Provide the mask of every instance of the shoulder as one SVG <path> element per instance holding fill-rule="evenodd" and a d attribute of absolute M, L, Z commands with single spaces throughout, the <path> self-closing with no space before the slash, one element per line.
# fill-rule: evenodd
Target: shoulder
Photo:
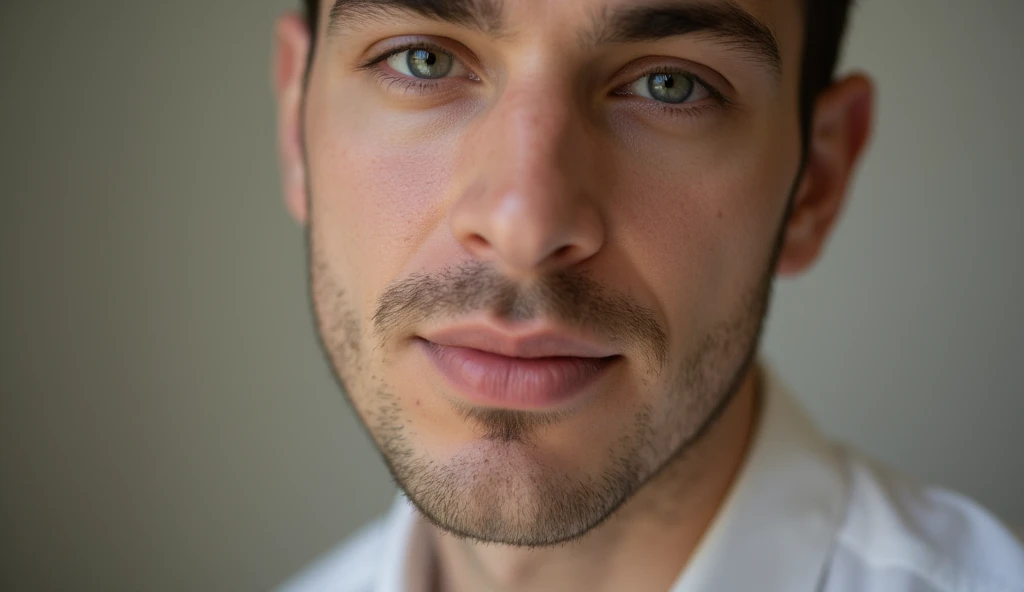
<path fill-rule="evenodd" d="M 341 544 L 320 557 L 302 571 L 279 587 L 277 592 L 319 592 L 329 590 L 333 592 L 369 592 L 373 589 L 379 561 L 385 542 L 386 518 L 378 518 Z"/>
<path fill-rule="evenodd" d="M 961 494 L 938 487 L 924 485 L 863 457 L 849 452 L 850 496 L 847 515 L 839 532 L 829 580 L 832 584 L 826 590 L 897 590 L 933 592 L 1024 592 L 1024 546 L 1014 534 L 982 506 Z"/>

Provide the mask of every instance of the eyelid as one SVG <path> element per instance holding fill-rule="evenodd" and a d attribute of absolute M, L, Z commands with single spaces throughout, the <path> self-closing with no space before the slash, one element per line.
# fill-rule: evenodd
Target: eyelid
<path fill-rule="evenodd" d="M 673 66 L 655 65 L 642 70 L 638 73 L 632 73 L 629 81 L 623 85 L 619 85 L 613 93 L 618 95 L 627 94 L 637 96 L 631 91 L 622 94 L 621 89 L 628 89 L 642 79 L 657 74 L 681 74 L 690 79 L 698 86 L 708 93 L 712 99 L 721 104 L 727 106 L 731 105 L 731 101 L 713 85 L 707 82 L 700 76 L 680 66 Z M 678 105 L 684 105 L 689 103 L 685 102 Z"/>
<path fill-rule="evenodd" d="M 457 67 L 462 67 L 470 74 L 472 78 L 476 78 L 473 68 L 461 56 L 461 52 L 453 50 L 439 43 L 420 37 L 406 37 L 395 40 L 379 52 L 374 54 L 375 56 L 357 65 L 356 69 L 361 71 L 372 70 L 393 56 L 403 52 L 418 49 L 425 49 L 430 51 L 444 53 L 450 56 Z M 446 76 L 432 80 L 441 81 L 452 77 Z M 416 78 L 416 80 L 428 80 Z"/>
<path fill-rule="evenodd" d="M 612 79 L 616 81 L 612 87 L 612 94 L 620 94 L 620 90 L 626 88 L 641 78 L 655 74 L 682 74 L 693 80 L 709 92 L 716 101 L 726 106 L 734 105 L 729 96 L 735 91 L 729 82 L 714 70 L 700 64 L 678 57 L 665 55 L 659 56 L 652 55 L 635 61 L 620 70 Z"/>

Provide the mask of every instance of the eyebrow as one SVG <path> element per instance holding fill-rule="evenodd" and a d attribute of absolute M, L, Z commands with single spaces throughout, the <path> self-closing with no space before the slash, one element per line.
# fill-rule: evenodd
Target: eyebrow
<path fill-rule="evenodd" d="M 671 1 L 653 5 L 635 6 L 604 11 L 612 10 L 611 15 L 604 14 L 595 19 L 594 32 L 584 35 L 584 42 L 597 45 L 611 43 L 647 42 L 677 36 L 700 33 L 729 48 L 737 50 L 765 66 L 777 75 L 781 73 L 782 61 L 777 40 L 770 28 L 731 0 L 719 3 Z"/>
<path fill-rule="evenodd" d="M 446 22 L 473 29 L 496 36 L 504 35 L 504 24 L 502 18 L 503 7 L 500 0 L 335 0 L 329 13 L 328 22 L 328 33 L 335 33 L 342 28 L 357 28 L 362 25 L 377 22 L 386 22 L 390 19 L 411 13 L 428 19 Z"/>
<path fill-rule="evenodd" d="M 740 52 L 777 75 L 781 73 L 782 62 L 777 39 L 769 27 L 731 0 L 711 3 L 706 0 L 665 0 L 655 4 L 601 9 L 593 21 L 593 28 L 580 36 L 581 44 L 590 46 L 615 43 L 651 42 L 666 38 L 701 33 L 713 41 Z M 501 0 L 335 0 L 329 13 L 328 32 L 337 33 L 340 28 L 355 28 L 375 22 L 384 22 L 407 13 L 470 28 L 495 36 L 504 36 L 507 32 Z"/>

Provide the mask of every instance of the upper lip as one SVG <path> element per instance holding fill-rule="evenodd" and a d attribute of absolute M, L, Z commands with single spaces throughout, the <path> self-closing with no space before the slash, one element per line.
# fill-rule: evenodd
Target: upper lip
<path fill-rule="evenodd" d="M 528 332 L 508 332 L 480 325 L 450 327 L 424 333 L 420 337 L 436 345 L 469 348 L 508 357 L 528 358 L 563 357 L 601 358 L 616 355 L 617 352 L 604 345 L 561 331 L 550 329 L 535 329 Z"/>

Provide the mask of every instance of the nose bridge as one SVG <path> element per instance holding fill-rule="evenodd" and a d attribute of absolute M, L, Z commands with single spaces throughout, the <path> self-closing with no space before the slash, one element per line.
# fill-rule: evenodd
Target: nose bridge
<path fill-rule="evenodd" d="M 603 242 L 603 229 L 587 170 L 592 168 L 581 113 L 570 96 L 571 89 L 556 90 L 553 84 L 536 81 L 506 88 L 481 121 L 467 147 L 467 161 L 474 163 L 469 193 L 460 197 L 452 213 L 452 231 L 464 246 L 476 255 L 502 265 L 507 270 L 530 274 L 581 261 L 593 255 Z"/>
<path fill-rule="evenodd" d="M 551 192 L 564 192 L 574 177 L 571 146 L 574 142 L 575 123 L 567 99 L 553 96 L 554 92 L 543 93 L 537 87 L 513 91 L 512 95 L 507 97 L 490 123 L 498 128 L 492 132 L 485 132 L 498 157 L 488 162 L 495 167 L 491 172 L 497 189 L 499 183 L 508 184 L 510 189 L 518 185 L 536 185 L 530 191 Z"/>

